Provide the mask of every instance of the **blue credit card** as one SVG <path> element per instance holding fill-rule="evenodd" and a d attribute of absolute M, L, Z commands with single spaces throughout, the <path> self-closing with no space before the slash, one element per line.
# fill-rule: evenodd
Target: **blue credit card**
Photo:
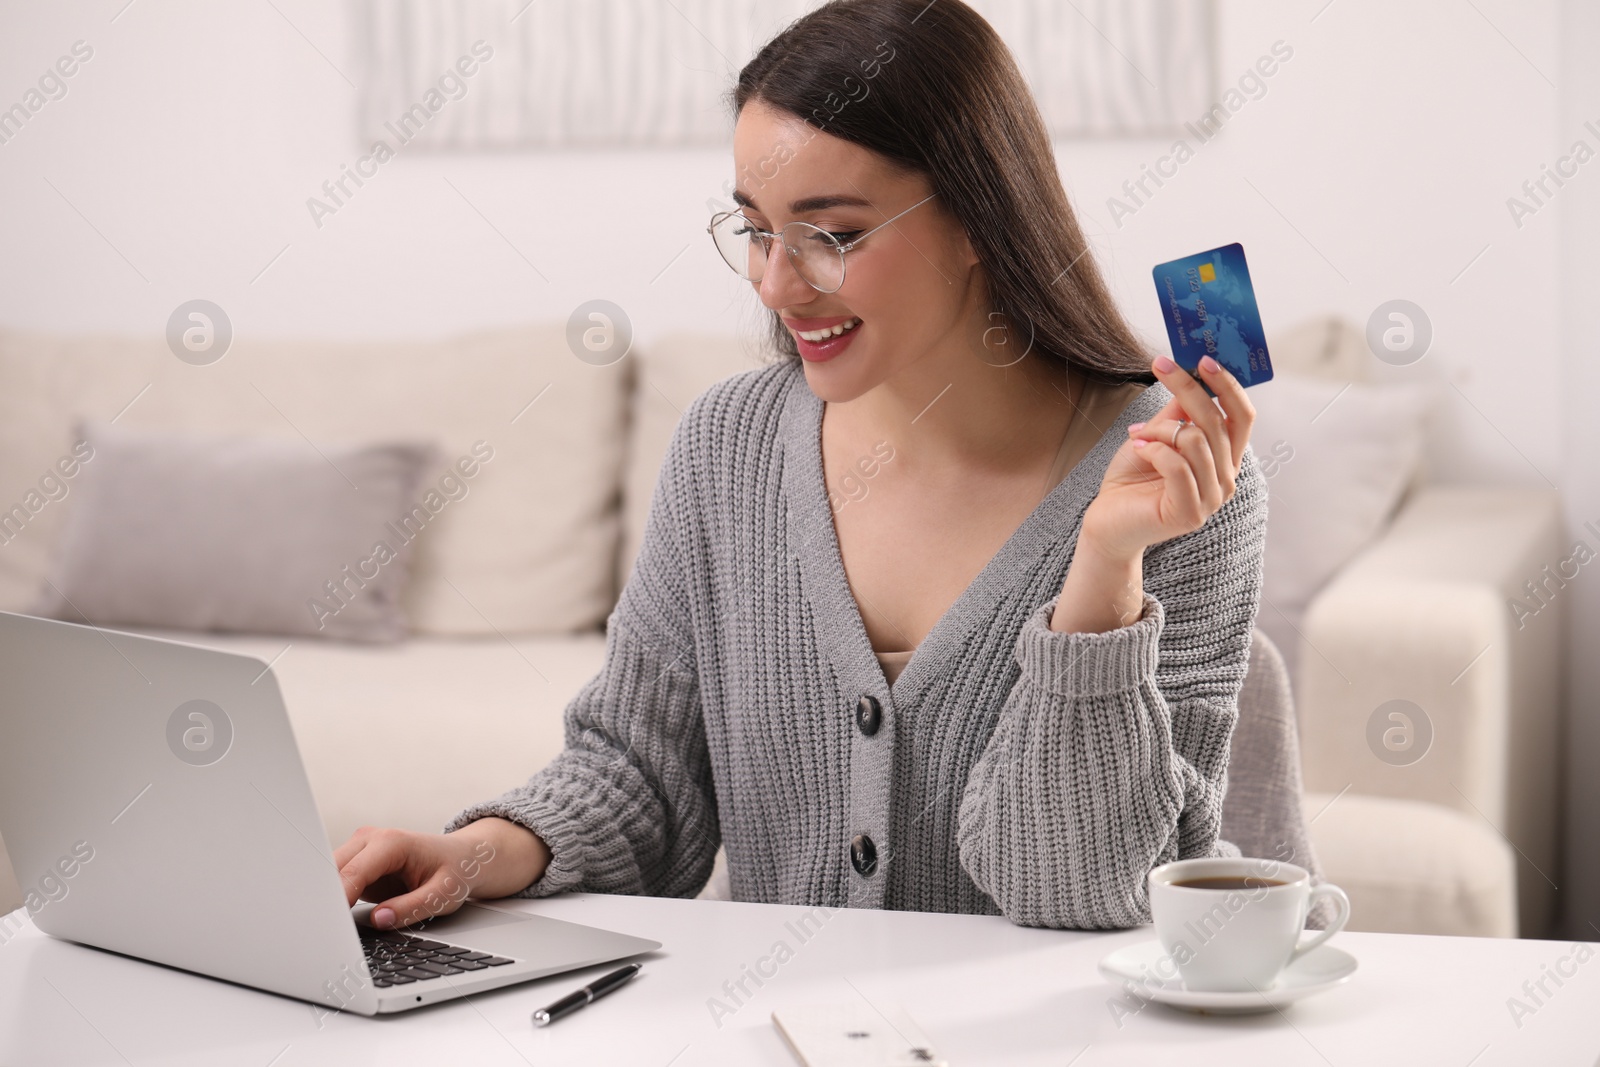
<path fill-rule="evenodd" d="M 1207 353 L 1223 365 L 1245 388 L 1271 379 L 1273 374 L 1261 319 L 1242 245 L 1235 243 L 1161 264 L 1152 270 L 1175 362 L 1199 379 L 1198 364 Z"/>

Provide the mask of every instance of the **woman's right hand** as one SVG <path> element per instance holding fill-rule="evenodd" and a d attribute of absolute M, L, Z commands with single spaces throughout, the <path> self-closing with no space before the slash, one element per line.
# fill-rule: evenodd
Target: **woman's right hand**
<path fill-rule="evenodd" d="M 497 817 L 486 817 L 445 835 L 388 828 L 360 827 L 333 854 L 350 906 L 362 899 L 376 903 L 371 916 L 373 926 L 383 929 L 405 926 L 457 910 L 468 897 L 481 899 L 509 896 L 522 890 L 543 875 L 550 859 L 549 849 L 537 835 L 519 824 Z"/>

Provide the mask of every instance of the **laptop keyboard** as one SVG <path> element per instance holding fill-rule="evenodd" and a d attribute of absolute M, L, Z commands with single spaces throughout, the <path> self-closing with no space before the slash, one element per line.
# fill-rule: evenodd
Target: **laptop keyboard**
<path fill-rule="evenodd" d="M 376 987 L 383 988 L 429 980 L 449 975 L 469 973 L 516 962 L 515 960 L 394 931 L 375 931 L 360 927 L 359 932 L 368 967 Z"/>

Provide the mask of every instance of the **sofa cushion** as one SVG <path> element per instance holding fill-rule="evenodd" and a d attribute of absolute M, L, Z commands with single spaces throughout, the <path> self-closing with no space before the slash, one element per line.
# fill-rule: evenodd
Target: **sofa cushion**
<path fill-rule="evenodd" d="M 395 641 L 408 631 L 399 598 L 409 579 L 410 547 L 426 528 L 408 514 L 418 501 L 422 472 L 433 463 L 434 449 L 427 443 L 324 448 L 321 455 L 293 442 L 264 438 L 165 431 L 86 422 L 76 435 L 88 448 L 75 504 L 53 570 L 32 614 L 95 624 L 144 624 L 188 629 L 297 634 L 366 641 Z"/>
<path fill-rule="evenodd" d="M 34 492 L 71 451 L 73 426 L 84 417 L 130 426 L 272 435 L 308 449 L 402 439 L 436 442 L 443 464 L 452 465 L 483 441 L 494 456 L 417 540 L 413 577 L 404 602 L 415 631 L 425 634 L 557 633 L 598 627 L 614 604 L 618 490 L 626 431 L 625 362 L 599 367 L 576 358 L 567 346 L 564 324 L 548 324 L 433 340 L 322 342 L 265 339 L 238 332 L 223 359 L 203 367 L 178 360 L 162 337 L 60 336 L 0 331 L 0 513 L 25 499 L 41 503 L 0 547 L 0 609 L 23 610 L 36 594 L 78 495 L 69 480 L 51 498 Z"/>
<path fill-rule="evenodd" d="M 1432 803 L 1349 793 L 1339 794 L 1307 793 L 1302 800 L 1312 840 L 1326 880 L 1343 888 L 1352 902 L 1348 929 L 1355 931 L 1509 937 L 1518 936 L 1514 853 L 1505 840 L 1486 822 Z"/>
<path fill-rule="evenodd" d="M 732 335 L 679 333 L 662 336 L 657 342 L 636 350 L 630 404 L 631 425 L 623 476 L 622 535 L 618 558 L 617 589 L 625 584 L 643 537 L 644 526 L 659 471 L 673 431 L 688 404 L 717 381 L 737 373 L 765 365 L 760 343 Z"/>
<path fill-rule="evenodd" d="M 1388 524 L 1422 460 L 1428 419 L 1436 393 L 1427 385 L 1372 385 L 1281 375 L 1250 390 L 1257 416 L 1251 435 L 1252 448 L 1269 482 L 1269 513 L 1261 607 L 1257 622 L 1282 651 L 1293 678 L 1298 669 L 1301 621 L 1314 595 Z"/>

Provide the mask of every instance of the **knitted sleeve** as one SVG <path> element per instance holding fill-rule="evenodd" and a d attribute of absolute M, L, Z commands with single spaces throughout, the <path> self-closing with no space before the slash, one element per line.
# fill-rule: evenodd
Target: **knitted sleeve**
<path fill-rule="evenodd" d="M 1260 595 L 1267 514 L 1266 483 L 1251 449 L 1246 448 L 1234 496 L 1199 529 L 1150 547 L 1145 553 L 1143 610 L 1138 621 L 1105 633 L 1061 633 L 1049 629 L 1055 598 L 1028 617 L 1015 646 L 1021 673 L 1008 695 L 988 744 L 972 769 L 959 807 L 957 848 L 966 872 L 1010 920 L 1021 925 L 1084 929 L 1125 928 L 1150 921 L 1147 875 L 1156 866 L 1179 858 L 1240 853 L 1219 835 L 1230 745 Z"/>
<path fill-rule="evenodd" d="M 710 876 L 720 837 L 710 761 L 701 710 L 691 618 L 690 575 L 681 516 L 688 511 L 690 436 L 698 405 L 691 405 L 675 431 L 657 482 L 636 562 L 607 625 L 605 663 L 565 708 L 563 752 L 521 786 L 459 812 L 444 828 L 448 833 L 484 816 L 499 816 L 526 826 L 546 842 L 553 856 L 545 873 L 516 896 L 540 897 L 567 890 L 688 897 L 700 891 Z"/>

